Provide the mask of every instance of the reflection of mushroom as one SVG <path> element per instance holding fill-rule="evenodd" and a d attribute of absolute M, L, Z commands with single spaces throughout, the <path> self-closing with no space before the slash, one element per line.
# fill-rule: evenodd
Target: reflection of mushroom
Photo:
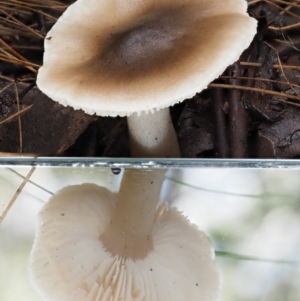
<path fill-rule="evenodd" d="M 129 192 L 121 189 L 116 200 L 114 195 L 106 189 L 92 184 L 85 184 L 80 186 L 72 186 L 59 191 L 43 208 L 39 215 L 38 229 L 31 256 L 31 278 L 36 288 L 47 300 L 63 301 L 77 301 L 81 300 L 96 301 L 112 300 L 119 301 L 156 301 L 217 300 L 220 286 L 220 276 L 219 271 L 213 260 L 213 249 L 211 244 L 204 234 L 200 231 L 175 209 L 158 210 L 154 212 L 151 207 L 157 203 L 150 198 L 142 202 L 140 207 L 131 206 L 132 198 L 124 196 Z M 144 178 L 147 182 L 154 180 L 157 172 L 147 172 Z M 134 238 L 130 240 L 124 240 L 123 231 L 129 231 L 127 235 Z M 126 203 L 125 212 L 120 205 L 124 200 Z M 120 203 L 119 196 L 122 192 L 124 199 Z M 148 228 L 148 220 L 151 221 L 151 233 Z M 132 172 L 131 177 L 132 182 L 136 175 Z M 114 219 L 117 215 L 119 219 L 119 223 Z M 132 213 L 130 208 L 136 208 Z M 140 193 L 139 189 L 133 193 Z"/>
<path fill-rule="evenodd" d="M 44 65 L 39 71 L 37 82 L 40 89 L 53 99 L 63 104 L 82 109 L 88 113 L 106 116 L 129 115 L 128 120 L 133 156 L 158 157 L 175 157 L 180 154 L 174 130 L 172 126 L 169 111 L 165 108 L 192 96 L 203 89 L 230 64 L 237 60 L 242 51 L 249 45 L 256 31 L 256 21 L 246 14 L 247 4 L 245 0 L 142 0 L 79 0 L 69 7 L 48 34 L 45 43 Z M 161 110 L 153 114 L 144 114 L 156 110 Z"/>

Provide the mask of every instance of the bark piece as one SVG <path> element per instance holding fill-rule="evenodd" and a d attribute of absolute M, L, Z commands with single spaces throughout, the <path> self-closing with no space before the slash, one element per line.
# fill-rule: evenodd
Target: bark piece
<path fill-rule="evenodd" d="M 228 158 L 229 156 L 229 147 L 227 137 L 227 133 L 225 115 L 223 107 L 224 103 L 223 99 L 224 95 L 222 89 L 213 89 L 213 96 L 214 112 L 216 124 L 216 157 L 223 158 Z"/>
<path fill-rule="evenodd" d="M 11 152 L 15 153 L 20 152 L 20 136 L 22 141 L 22 153 L 33 153 L 49 155 L 56 155 L 60 154 L 74 143 L 77 138 L 95 118 L 95 116 L 90 116 L 79 110 L 76 111 L 69 107 L 64 107 L 53 101 L 34 87 L 29 95 L 31 95 L 20 102 L 20 108 L 24 108 L 29 105 L 33 104 L 32 108 L 26 112 L 21 117 L 21 136 L 18 117 L 10 121 L 0 125 L 1 138 L 0 143 L 0 152 Z M 17 113 L 17 107 L 15 103 L 12 107 L 10 114 Z M 2 115 L 2 120 L 4 119 Z"/>
<path fill-rule="evenodd" d="M 204 157 L 204 154 L 214 149 L 214 139 L 215 141 L 214 132 L 214 126 L 203 116 L 206 115 L 204 110 L 201 112 L 193 112 L 187 105 L 184 110 L 180 118 L 179 123 L 178 132 L 177 134 L 181 152 L 182 157 L 191 158 L 200 157 Z"/>
<path fill-rule="evenodd" d="M 300 156 L 300 116 L 298 111 L 294 109 L 289 109 L 284 115 L 282 120 L 272 125 L 266 126 L 261 130 L 259 131 L 257 141 L 257 157 L 262 158 L 287 158 L 296 157 Z"/>

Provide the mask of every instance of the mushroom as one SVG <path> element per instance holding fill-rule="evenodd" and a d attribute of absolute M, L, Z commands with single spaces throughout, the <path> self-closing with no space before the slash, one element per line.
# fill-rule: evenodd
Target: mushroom
<path fill-rule="evenodd" d="M 91 0 L 79 0 L 69 7 L 47 35 L 45 42 L 44 65 L 40 68 L 37 79 L 37 85 L 46 94 L 59 103 L 81 109 L 90 114 L 96 113 L 101 116 L 128 116 L 128 123 L 132 157 L 179 157 L 179 149 L 177 139 L 167 107 L 191 97 L 202 90 L 231 64 L 237 60 L 244 49 L 248 47 L 256 32 L 256 21 L 247 14 L 247 2 L 243 0 Z"/>
<path fill-rule="evenodd" d="M 176 209 L 160 205 L 155 211 L 157 200 L 150 197 L 136 206 L 136 198 L 132 198 L 133 193 L 123 182 L 120 191 L 116 196 L 105 188 L 92 184 L 86 184 L 64 188 L 51 198 L 39 213 L 36 237 L 31 254 L 30 265 L 31 279 L 35 287 L 44 298 L 49 301 L 163 301 L 170 300 L 175 301 L 198 300 L 208 301 L 217 300 L 220 292 L 220 272 L 214 261 L 214 252 L 211 242 L 203 233 Z M 156 170 L 146 173 L 143 178 L 145 187 L 156 179 Z M 136 178 L 141 175 L 132 169 L 130 173 L 131 189 Z M 155 190 L 160 188 L 160 180 L 152 184 Z M 133 192 L 139 196 L 142 192 L 142 186 Z"/>

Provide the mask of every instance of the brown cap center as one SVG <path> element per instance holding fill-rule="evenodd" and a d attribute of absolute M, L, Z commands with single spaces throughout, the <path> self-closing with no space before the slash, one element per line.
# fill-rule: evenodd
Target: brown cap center
<path fill-rule="evenodd" d="M 104 70 L 106 74 L 118 74 L 122 76 L 126 75 L 130 77 L 135 77 L 144 73 L 152 74 L 151 70 L 156 71 L 158 63 L 163 66 L 170 64 L 172 59 L 176 56 L 176 50 L 180 45 L 184 30 L 179 26 L 178 21 L 179 15 L 177 11 L 164 16 L 160 14 L 155 16 L 151 15 L 138 22 L 129 28 L 115 33 L 111 33 L 106 42 L 106 46 L 100 50 L 100 55 L 96 58 Z"/>

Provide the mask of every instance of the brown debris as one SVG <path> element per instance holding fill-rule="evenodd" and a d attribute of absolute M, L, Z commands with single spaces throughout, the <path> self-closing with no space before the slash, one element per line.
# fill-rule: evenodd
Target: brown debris
<path fill-rule="evenodd" d="M 268 125 L 264 125 L 262 129 L 259 131 L 257 141 L 257 153 L 260 158 L 285 158 L 300 157 L 300 115 L 298 110 L 292 109 L 290 107 L 282 117 L 280 121 L 274 124 Z"/>

